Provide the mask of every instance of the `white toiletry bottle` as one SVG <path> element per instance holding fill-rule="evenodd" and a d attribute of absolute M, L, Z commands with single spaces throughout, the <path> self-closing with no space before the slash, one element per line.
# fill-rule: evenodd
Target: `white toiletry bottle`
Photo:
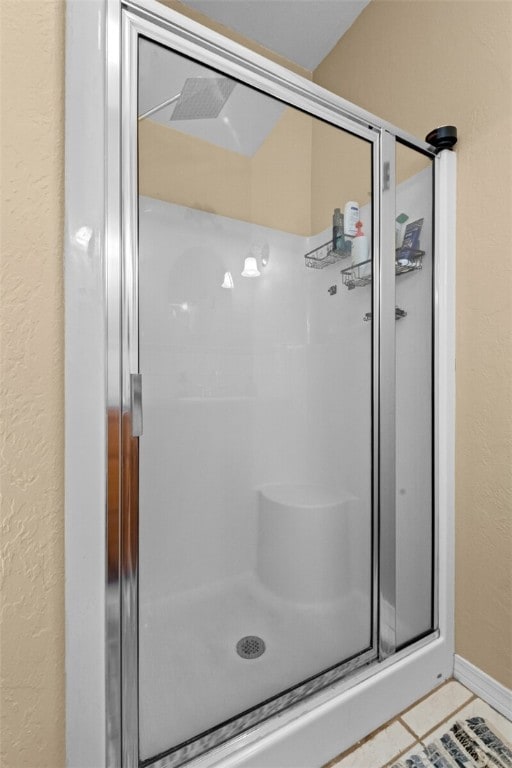
<path fill-rule="evenodd" d="M 363 224 L 360 220 L 357 221 L 355 226 L 357 231 L 352 244 L 352 265 L 357 265 L 367 261 L 369 258 L 369 248 L 368 239 L 362 230 Z M 358 267 L 357 274 L 358 277 L 363 277 L 371 274 L 371 264 L 368 263 Z"/>
<path fill-rule="evenodd" d="M 346 203 L 344 211 L 344 231 L 346 236 L 356 237 L 356 224 L 359 219 L 359 206 L 357 202 L 353 201 L 350 201 Z"/>

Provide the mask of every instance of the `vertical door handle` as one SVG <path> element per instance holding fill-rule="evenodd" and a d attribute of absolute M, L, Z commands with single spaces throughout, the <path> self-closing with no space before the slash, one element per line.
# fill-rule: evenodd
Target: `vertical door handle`
<path fill-rule="evenodd" d="M 142 379 L 141 374 L 130 374 L 130 383 L 131 415 L 132 435 L 135 437 L 140 437 L 143 432 L 142 390 Z"/>
<path fill-rule="evenodd" d="M 388 191 L 390 188 L 390 163 L 388 162 L 384 162 L 383 167 L 383 191 Z"/>

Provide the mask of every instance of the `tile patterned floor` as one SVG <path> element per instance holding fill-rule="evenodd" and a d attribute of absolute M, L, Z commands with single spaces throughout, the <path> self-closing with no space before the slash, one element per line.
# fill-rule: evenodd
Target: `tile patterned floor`
<path fill-rule="evenodd" d="M 450 680 L 402 713 L 392 721 L 325 765 L 324 768 L 386 768 L 399 758 L 405 758 L 447 730 L 447 726 L 455 719 L 463 719 L 474 716 L 481 716 L 504 737 L 512 744 L 512 723 L 502 716 L 458 682 Z"/>

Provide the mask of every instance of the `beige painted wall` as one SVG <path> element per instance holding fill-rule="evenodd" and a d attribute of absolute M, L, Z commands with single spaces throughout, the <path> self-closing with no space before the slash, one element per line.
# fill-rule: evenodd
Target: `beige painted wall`
<path fill-rule="evenodd" d="M 250 205 L 250 158 L 227 150 L 183 133 L 149 119 L 139 121 L 139 137 L 138 172 L 140 194 L 154 198 L 238 219 L 246 219 Z"/>
<path fill-rule="evenodd" d="M 230 151 L 149 120 L 139 122 L 139 189 L 141 194 L 225 216 L 304 235 L 310 235 L 311 208 L 310 204 L 311 172 L 312 118 L 292 108 L 285 110 L 263 143 L 252 157 Z"/>
<path fill-rule="evenodd" d="M 456 651 L 508 687 L 512 687 L 512 227 L 512 2 L 429 0 L 373 0 L 314 74 L 315 81 L 420 137 L 439 124 L 455 124 L 458 128 L 457 325 L 456 570 Z"/>
<path fill-rule="evenodd" d="M 357 201 L 361 207 L 371 200 L 372 180 L 372 144 L 322 121 L 315 120 L 313 124 L 311 204 L 312 230 L 315 234 L 331 226 L 334 208 L 340 208 L 342 213 L 346 202 L 352 200 Z"/>
<path fill-rule="evenodd" d="M 312 118 L 292 108 L 285 111 L 273 130 L 251 160 L 251 216 L 250 220 L 274 228 L 307 236 L 311 229 L 311 208 L 310 204 L 311 176 Z"/>
<path fill-rule="evenodd" d="M 4 768 L 58 768 L 64 765 L 64 619 L 63 576 L 63 301 L 62 252 L 63 203 L 63 143 L 64 3 L 60 0 L 1 0 L 1 156 L 2 202 L 1 206 L 0 391 L 2 414 L 1 445 L 1 583 L 0 587 L 1 763 Z"/>

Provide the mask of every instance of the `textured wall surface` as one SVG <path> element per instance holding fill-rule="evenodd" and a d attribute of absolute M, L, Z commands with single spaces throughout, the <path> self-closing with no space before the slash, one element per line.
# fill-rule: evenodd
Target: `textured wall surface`
<path fill-rule="evenodd" d="M 1 346 L 0 397 L 2 412 L 1 449 L 2 472 L 1 567 L 1 763 L 4 768 L 58 768 L 64 764 L 63 484 L 63 317 L 62 294 L 63 126 L 63 81 L 64 3 L 59 0 L 1 0 L 1 172 L 2 176 L 0 342 Z"/>
<path fill-rule="evenodd" d="M 512 264 L 511 254 L 512 166 L 512 2 L 486 2 L 373 0 L 313 75 L 315 81 L 420 137 L 439 124 L 455 124 L 458 128 L 457 321 L 456 572 L 456 651 L 505 685 L 512 687 Z"/>

